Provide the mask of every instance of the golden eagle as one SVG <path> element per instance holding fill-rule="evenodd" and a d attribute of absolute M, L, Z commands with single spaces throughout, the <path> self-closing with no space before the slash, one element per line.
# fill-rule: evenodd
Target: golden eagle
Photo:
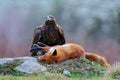
<path fill-rule="evenodd" d="M 49 14 L 46 18 L 45 22 L 40 26 L 36 28 L 35 29 L 33 35 L 33 40 L 31 48 L 33 47 L 33 44 L 37 44 L 39 42 L 43 43 L 49 46 L 52 46 L 65 44 L 65 40 L 64 33 L 62 29 L 57 23 L 54 16 L 50 15 Z M 37 52 L 36 51 L 32 51 L 31 57 L 32 56 L 36 56 L 37 54 L 36 55 Z"/>

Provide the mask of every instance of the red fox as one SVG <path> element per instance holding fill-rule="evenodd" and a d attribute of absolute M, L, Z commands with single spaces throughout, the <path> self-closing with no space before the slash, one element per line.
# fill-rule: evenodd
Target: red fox
<path fill-rule="evenodd" d="M 106 67 L 110 66 L 105 58 L 97 54 L 85 52 L 82 46 L 72 43 L 68 43 L 68 44 L 53 46 L 54 47 L 45 46 L 47 47 L 39 47 L 40 50 L 44 50 L 47 51 L 44 55 L 39 57 L 38 60 L 48 64 L 52 64 L 58 62 L 62 62 L 69 59 L 78 58 L 83 57 L 89 59 L 90 61 L 94 61 L 98 62 L 103 66 L 108 66 Z"/>

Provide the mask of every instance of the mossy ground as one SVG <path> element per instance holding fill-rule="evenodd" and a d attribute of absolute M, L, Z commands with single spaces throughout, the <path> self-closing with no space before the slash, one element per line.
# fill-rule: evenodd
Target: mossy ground
<path fill-rule="evenodd" d="M 57 64 L 50 64 L 52 65 L 42 64 L 45 65 L 47 68 L 48 72 L 55 73 L 55 72 L 58 73 L 63 73 L 64 70 L 68 70 L 71 74 L 71 76 L 68 76 L 73 78 L 80 77 L 87 78 L 98 77 L 102 77 L 104 75 L 106 68 L 98 64 L 99 63 L 92 62 L 86 59 L 80 58 L 78 59 L 76 59 L 68 60 L 64 62 Z"/>
<path fill-rule="evenodd" d="M 10 75 L 0 76 L 0 80 L 84 80 L 80 78 L 78 79 L 76 79 L 70 78 L 61 74 L 55 73 L 39 73 L 38 75 L 34 75 L 24 76 L 16 76 Z"/>
<path fill-rule="evenodd" d="M 25 73 L 18 71 L 14 68 L 17 68 L 15 67 L 23 63 L 23 60 L 19 59 L 16 59 L 16 60 L 9 62 L 6 63 L 1 65 L 0 63 L 0 74 L 3 75 L 8 75 L 11 74 L 9 75 L 13 74 L 11 75 L 21 76 L 25 75 Z"/>
<path fill-rule="evenodd" d="M 61 63 L 48 65 L 46 64 L 40 63 L 47 67 L 47 72 L 43 72 L 35 73 L 31 75 L 28 75 L 28 74 L 17 71 L 16 71 L 15 67 L 24 62 L 22 61 L 24 60 L 17 60 L 7 63 L 6 63 L 2 65 L 0 65 L 0 80 L 119 80 L 120 78 L 120 64 L 118 64 L 114 66 L 110 67 L 112 68 L 107 68 L 102 66 L 97 63 L 89 61 L 90 60 L 79 58 L 81 59 L 74 59 L 65 61 Z M 72 75 L 68 77 L 68 76 L 63 75 L 63 70 L 67 69 L 71 74 Z"/>

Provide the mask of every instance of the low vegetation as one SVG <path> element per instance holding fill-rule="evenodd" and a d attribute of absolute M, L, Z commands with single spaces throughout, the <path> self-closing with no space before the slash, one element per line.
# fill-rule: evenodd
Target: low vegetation
<path fill-rule="evenodd" d="M 16 60 L 9 62 L 6 63 L 2 65 L 0 63 L 0 74 L 3 75 L 11 75 L 11 74 L 15 76 L 21 76 L 25 75 L 25 73 L 18 71 L 15 69 L 17 66 L 23 63 L 23 60 L 17 59 Z"/>
<path fill-rule="evenodd" d="M 84 59 L 80 58 L 82 59 L 76 59 L 68 60 L 64 62 L 56 64 L 46 65 L 48 64 L 40 63 L 43 65 L 47 67 L 47 71 L 45 72 L 37 72 L 33 74 L 27 74 L 22 72 L 16 71 L 15 67 L 22 63 L 24 62 L 21 60 L 17 60 L 7 63 L 6 63 L 2 65 L 0 65 L 0 80 L 120 80 L 120 63 L 117 63 L 112 66 L 113 67 L 107 68 L 102 66 L 97 63 L 89 61 L 90 60 Z M 71 74 L 67 75 L 63 74 L 64 70 L 66 70 Z"/>
<path fill-rule="evenodd" d="M 73 78 L 80 77 L 86 78 L 99 77 L 103 76 L 105 72 L 106 68 L 98 64 L 99 63 L 92 62 L 86 59 L 80 58 L 81 59 L 76 59 L 68 60 L 64 62 L 58 64 L 54 64 L 48 65 L 42 64 L 45 65 L 47 68 L 48 72 L 55 73 L 61 73 L 61 75 L 64 71 L 65 70 L 69 71 L 70 73 L 68 76 Z"/>

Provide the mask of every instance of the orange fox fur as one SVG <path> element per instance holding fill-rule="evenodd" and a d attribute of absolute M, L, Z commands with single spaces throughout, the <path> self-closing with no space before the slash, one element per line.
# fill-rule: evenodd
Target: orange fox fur
<path fill-rule="evenodd" d="M 47 52 L 48 50 L 48 52 L 44 54 L 45 55 L 39 57 L 38 59 L 40 59 L 38 60 L 48 64 L 52 64 L 56 62 L 62 62 L 68 59 L 70 59 L 84 57 L 90 60 L 90 61 L 94 61 L 98 62 L 103 66 L 109 66 L 109 65 L 105 58 L 99 55 L 92 53 L 85 52 L 82 46 L 72 43 L 67 43 L 69 44 L 60 45 L 52 47 L 48 47 L 47 45 L 47 47 L 43 47 L 43 50 L 44 48 Z"/>

